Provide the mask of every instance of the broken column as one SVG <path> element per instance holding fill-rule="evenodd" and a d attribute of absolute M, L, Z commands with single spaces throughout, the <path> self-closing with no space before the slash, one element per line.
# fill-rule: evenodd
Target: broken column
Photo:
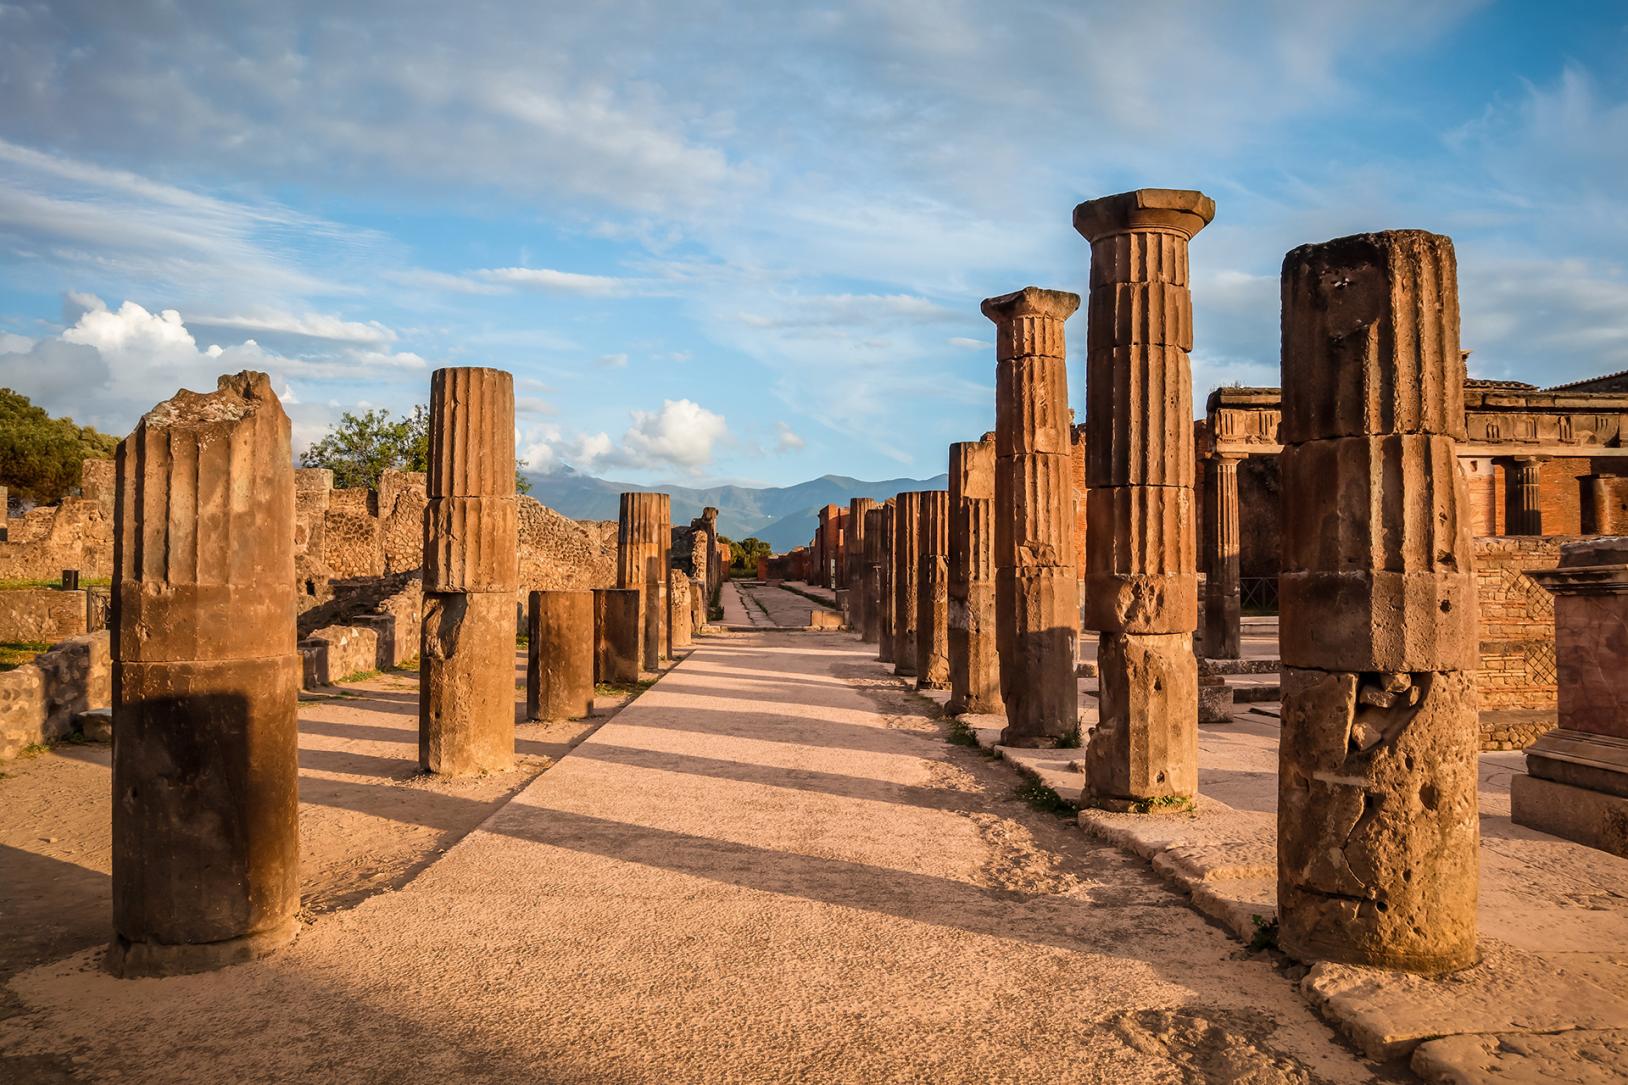
<path fill-rule="evenodd" d="M 580 719 L 591 714 L 593 705 L 595 636 L 594 593 L 590 590 L 531 591 L 528 600 L 528 622 L 526 719 L 536 721 Z"/>
<path fill-rule="evenodd" d="M 687 648 L 693 644 L 690 593 L 690 580 L 681 569 L 668 569 L 669 629 L 669 643 L 672 649 Z"/>
<path fill-rule="evenodd" d="M 1202 642 L 1205 656 L 1214 659 L 1238 659 L 1241 655 L 1240 544 L 1240 515 L 1238 481 L 1239 456 L 1217 453 L 1206 460 L 1204 501 L 1205 549 L 1208 573 L 1204 601 Z"/>
<path fill-rule="evenodd" d="M 868 603 L 865 582 L 868 571 L 865 560 L 867 514 L 877 503 L 871 498 L 851 498 L 845 531 L 846 576 L 845 584 L 849 592 L 851 628 L 863 634 L 867 618 L 866 607 Z"/>
<path fill-rule="evenodd" d="M 1478 722 L 1472 677 L 1479 660 L 1467 482 L 1455 455 L 1465 424 L 1454 249 L 1448 238 L 1419 231 L 1389 231 L 1303 246 L 1286 255 L 1282 276 L 1284 558 L 1281 584 L 1282 719 L 1278 821 L 1279 944 L 1293 956 L 1426 972 L 1450 971 L 1476 961 Z"/>
<path fill-rule="evenodd" d="M 874 505 L 864 514 L 864 548 L 861 563 L 861 590 L 863 595 L 861 637 L 863 643 L 877 643 L 880 639 L 882 620 L 880 600 L 880 566 L 882 551 L 883 520 L 886 515 L 885 507 Z"/>
<path fill-rule="evenodd" d="M 1197 623 L 1197 570 L 1194 522 L 1194 434 L 1189 357 L 1192 335 L 1188 266 L 1189 240 L 1214 217 L 1214 201 L 1196 191 L 1145 189 L 1085 202 L 1074 210 L 1074 227 L 1092 243 L 1087 335 L 1087 472 L 1089 529 L 1084 626 L 1098 632 L 1099 723 L 1092 732 L 1086 758 L 1088 801 L 1115 810 L 1182 805 L 1197 793 L 1197 667 L 1192 642 Z"/>
<path fill-rule="evenodd" d="M 662 660 L 670 655 L 666 594 L 670 525 L 670 497 L 664 493 L 630 492 L 622 494 L 618 530 L 618 587 L 640 589 L 641 666 L 648 671 L 659 671 Z"/>
<path fill-rule="evenodd" d="M 1070 740 L 1078 732 L 1078 696 L 1074 660 L 1078 629 L 1072 516 L 1071 447 L 1063 323 L 1080 305 L 1077 294 L 1028 287 L 1018 292 L 983 301 L 982 312 L 996 324 L 995 553 L 996 602 L 1001 689 L 1007 720 L 1000 742 L 1014 746 L 1044 746 Z"/>
<path fill-rule="evenodd" d="M 639 589 L 606 588 L 594 590 L 595 622 L 595 681 L 616 684 L 633 684 L 639 680 L 642 645 L 642 633 Z"/>
<path fill-rule="evenodd" d="M 949 555 L 949 495 L 947 491 L 926 491 L 921 494 L 922 502 L 919 535 L 916 683 L 918 689 L 949 689 L 948 611 L 949 601 L 948 559 Z"/>
<path fill-rule="evenodd" d="M 881 507 L 882 514 L 878 528 L 877 604 L 878 614 L 878 662 L 893 663 L 895 630 L 894 563 L 896 499 L 890 498 Z"/>
<path fill-rule="evenodd" d="M 948 644 L 951 697 L 945 709 L 952 714 L 996 714 L 1004 711 L 1000 693 L 1000 668 L 996 640 L 996 614 L 993 528 L 995 447 L 992 433 L 979 442 L 957 442 L 949 447 L 950 554 L 948 564 Z"/>
<path fill-rule="evenodd" d="M 917 673 L 917 639 L 919 615 L 921 540 L 922 492 L 901 492 L 896 496 L 894 510 L 892 587 L 894 603 L 893 612 L 893 654 L 894 673 L 900 676 L 915 677 Z"/>
<path fill-rule="evenodd" d="M 515 492 L 513 383 L 510 373 L 490 368 L 466 367 L 439 369 L 432 374 L 429 423 L 429 466 L 424 524 L 419 755 L 423 770 L 441 774 L 466 774 L 507 769 L 513 762 L 515 710 L 514 646 L 517 581 L 517 512 Z"/>
<path fill-rule="evenodd" d="M 181 391 L 146 414 L 116 451 L 113 712 L 118 724 L 112 766 L 112 886 L 114 937 L 107 964 L 117 976 L 157 976 L 203 971 L 259 957 L 287 943 L 296 933 L 299 899 L 296 701 L 302 672 L 296 650 L 293 537 L 294 489 L 289 421 L 263 372 L 221 377 L 213 394 Z"/>

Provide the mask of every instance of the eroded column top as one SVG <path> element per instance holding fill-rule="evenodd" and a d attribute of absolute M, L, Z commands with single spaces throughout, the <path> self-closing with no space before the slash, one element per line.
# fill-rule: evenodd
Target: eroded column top
<path fill-rule="evenodd" d="M 1215 202 L 1200 191 L 1157 188 L 1146 188 L 1099 198 L 1081 203 L 1074 209 L 1073 222 L 1078 232 L 1092 242 L 1116 234 L 1139 231 L 1175 232 L 1190 238 L 1212 221 L 1215 213 Z"/>

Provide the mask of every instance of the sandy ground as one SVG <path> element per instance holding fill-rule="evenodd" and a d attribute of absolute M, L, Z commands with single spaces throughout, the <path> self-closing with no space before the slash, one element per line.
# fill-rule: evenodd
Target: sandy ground
<path fill-rule="evenodd" d="M 1356 1082 L 1389 1077 L 1339 1043 L 1268 960 L 1246 954 L 1164 887 L 1141 861 L 1087 839 L 1066 820 L 1021 801 L 1012 768 L 947 741 L 928 701 L 900 688 L 850 635 L 752 633 L 703 638 L 693 655 L 488 818 L 494 799 L 423 790 L 372 815 L 432 833 L 486 819 L 405 885 L 316 917 L 291 948 L 265 961 L 193 978 L 118 982 L 102 973 L 91 948 L 12 977 L 17 1013 L 0 1023 L 0 1078 L 10 1081 L 807 1081 Z M 375 774 L 350 787 L 410 791 Z"/>

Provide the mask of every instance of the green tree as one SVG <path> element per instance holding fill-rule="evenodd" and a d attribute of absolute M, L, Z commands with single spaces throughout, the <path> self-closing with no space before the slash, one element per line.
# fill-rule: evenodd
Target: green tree
<path fill-rule="evenodd" d="M 429 411 L 420 403 L 408 414 L 395 419 L 383 408 L 360 413 L 345 412 L 325 436 L 301 454 L 302 466 L 326 468 L 334 472 L 334 486 L 342 488 L 377 488 L 380 477 L 385 470 L 427 471 L 429 448 Z M 526 462 L 516 460 L 516 486 L 519 493 L 529 493 L 531 485 L 520 472 Z"/>
<path fill-rule="evenodd" d="M 732 567 L 750 572 L 756 569 L 758 558 L 769 556 L 773 551 L 769 544 L 755 537 L 749 537 L 739 541 L 728 540 L 732 557 Z"/>
<path fill-rule="evenodd" d="M 8 488 L 11 496 L 39 504 L 53 504 L 78 490 L 82 462 L 88 458 L 107 458 L 113 455 L 119 439 L 91 428 L 77 425 L 69 417 L 53 418 L 25 396 L 8 388 L 0 388 L 0 484 Z"/>

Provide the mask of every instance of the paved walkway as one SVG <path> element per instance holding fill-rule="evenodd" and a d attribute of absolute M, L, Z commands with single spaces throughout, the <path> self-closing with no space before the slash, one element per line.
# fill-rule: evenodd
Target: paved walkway
<path fill-rule="evenodd" d="M 209 975 L 157 981 L 115 981 L 99 971 L 93 949 L 19 975 L 12 984 L 22 1012 L 0 1025 L 0 1078 L 43 1081 L 67 1065 L 82 1080 L 161 1081 L 1074 1081 L 1366 1082 L 1376 1072 L 1333 1038 L 1283 975 L 1206 923 L 1135 858 L 1087 839 L 1069 821 L 1019 800 L 1011 768 L 944 740 L 944 728 L 849 635 L 755 633 L 704 638 L 689 658 L 405 886 L 317 919 L 291 948 L 268 960 Z M 461 815 L 459 796 L 437 795 L 414 814 L 430 822 Z"/>

